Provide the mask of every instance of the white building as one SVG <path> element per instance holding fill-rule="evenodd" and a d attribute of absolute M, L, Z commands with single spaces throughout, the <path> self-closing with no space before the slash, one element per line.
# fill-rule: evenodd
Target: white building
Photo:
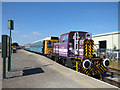
<path fill-rule="evenodd" d="M 117 48 L 115 49 L 120 49 L 120 31 L 115 31 L 117 32 L 106 33 L 102 34 L 94 35 L 92 37 L 94 41 L 94 42 L 99 49 L 101 48 L 104 49 L 112 49 Z"/>

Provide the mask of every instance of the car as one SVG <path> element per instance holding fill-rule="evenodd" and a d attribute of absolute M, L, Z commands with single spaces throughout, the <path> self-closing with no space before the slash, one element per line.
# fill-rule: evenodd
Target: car
<path fill-rule="evenodd" d="M 13 52 L 13 53 L 17 53 L 17 48 L 15 47 L 12 48 Z"/>
<path fill-rule="evenodd" d="M 110 58 L 113 59 L 120 60 L 120 51 L 118 50 L 116 50 L 111 53 L 110 54 Z"/>

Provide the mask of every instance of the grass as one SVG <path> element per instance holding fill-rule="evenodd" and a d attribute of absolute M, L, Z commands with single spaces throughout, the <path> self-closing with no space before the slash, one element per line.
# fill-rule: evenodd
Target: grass
<path fill-rule="evenodd" d="M 112 61 L 111 60 L 110 65 L 109 67 L 117 69 L 120 69 L 120 61 L 116 62 L 118 61 Z"/>

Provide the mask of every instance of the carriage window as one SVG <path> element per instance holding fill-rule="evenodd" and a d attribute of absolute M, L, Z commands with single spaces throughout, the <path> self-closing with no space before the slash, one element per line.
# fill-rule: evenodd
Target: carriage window
<path fill-rule="evenodd" d="M 52 48 L 51 41 L 47 41 L 47 48 Z"/>
<path fill-rule="evenodd" d="M 67 42 L 68 38 L 68 35 L 64 35 L 63 38 L 62 42 Z"/>
<path fill-rule="evenodd" d="M 90 39 L 90 34 L 87 34 L 87 39 Z"/>

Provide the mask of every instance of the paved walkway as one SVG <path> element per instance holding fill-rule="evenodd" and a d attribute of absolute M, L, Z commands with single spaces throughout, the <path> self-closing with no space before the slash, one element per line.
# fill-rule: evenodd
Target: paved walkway
<path fill-rule="evenodd" d="M 2 83 L 3 88 L 116 88 L 116 87 L 101 81 L 88 76 L 80 73 L 71 69 L 65 67 L 43 56 L 26 51 L 22 50 L 17 51 L 19 52 L 13 54 L 12 57 L 12 71 L 8 73 L 7 74 L 8 79 L 3 80 L 3 85 Z"/>

